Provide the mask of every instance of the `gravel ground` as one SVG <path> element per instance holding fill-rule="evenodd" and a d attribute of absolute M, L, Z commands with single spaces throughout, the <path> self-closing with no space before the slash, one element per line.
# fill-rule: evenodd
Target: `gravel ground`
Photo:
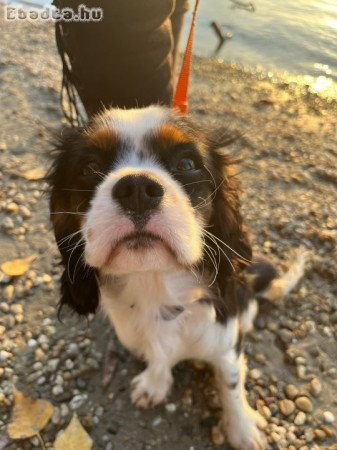
<path fill-rule="evenodd" d="M 50 400 L 56 407 L 52 421 L 42 433 L 47 448 L 51 448 L 59 430 L 64 429 L 74 410 L 94 441 L 94 449 L 124 449 L 200 450 L 216 448 L 223 440 L 214 427 L 219 415 L 219 405 L 211 371 L 201 363 L 187 362 L 175 368 L 175 386 L 167 404 L 145 412 L 136 410 L 130 403 L 129 381 L 141 370 L 141 364 L 118 344 L 107 321 L 99 315 L 86 321 L 67 316 L 61 324 L 56 318 L 56 306 L 58 299 L 59 259 L 50 229 L 44 184 L 21 177 L 25 170 L 48 165 L 50 131 L 60 127 L 62 120 L 59 108 L 60 64 L 55 50 L 53 30 L 50 24 L 6 23 L 1 19 L 0 101 L 1 105 L 0 152 L 0 263 L 15 258 L 38 254 L 28 273 L 14 279 L 0 273 L 0 450 L 5 441 L 9 450 L 39 448 L 38 439 L 14 442 L 6 441 L 6 425 L 10 420 L 13 403 L 12 390 L 13 384 L 29 395 Z M 269 421 L 267 430 L 270 449 L 336 449 L 337 393 L 337 265 L 336 261 L 337 223 L 336 173 L 337 153 L 336 133 L 337 107 L 335 100 L 324 100 L 312 94 L 307 86 L 250 72 L 233 65 L 196 58 L 190 99 L 192 112 L 201 123 L 243 130 L 245 134 L 231 149 L 242 160 L 243 202 L 245 217 L 254 234 L 256 248 L 282 262 L 291 259 L 291 250 L 299 246 L 308 248 L 311 254 L 306 274 L 298 290 L 289 296 L 285 302 L 266 312 L 257 319 L 256 330 L 247 338 L 246 349 L 249 366 L 247 385 L 250 400 Z M 117 361 L 117 371 L 108 387 L 102 388 L 102 367 L 108 343 L 114 343 L 110 355 Z"/>

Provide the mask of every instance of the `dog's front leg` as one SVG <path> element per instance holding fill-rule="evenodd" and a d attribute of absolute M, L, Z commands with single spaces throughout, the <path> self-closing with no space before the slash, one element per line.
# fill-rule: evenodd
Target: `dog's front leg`
<path fill-rule="evenodd" d="M 248 403 L 244 386 L 246 367 L 244 355 L 238 355 L 234 348 L 225 354 L 221 356 L 216 364 L 216 373 L 223 409 L 223 415 L 220 425 L 224 428 L 229 442 L 232 447 L 237 450 L 262 450 L 266 448 L 266 440 L 263 433 L 259 428 L 264 428 L 266 423 L 262 416 L 256 411 L 252 409 Z"/>
<path fill-rule="evenodd" d="M 148 367 L 132 380 L 131 388 L 132 386 L 131 400 L 137 407 L 146 408 L 154 406 L 164 401 L 172 386 L 173 378 L 171 371 L 171 367 L 167 360 L 152 358 L 148 361 Z"/>

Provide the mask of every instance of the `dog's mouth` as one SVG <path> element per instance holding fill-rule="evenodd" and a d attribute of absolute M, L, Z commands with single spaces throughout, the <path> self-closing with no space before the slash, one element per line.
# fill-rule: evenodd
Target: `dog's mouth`
<path fill-rule="evenodd" d="M 177 260 L 177 256 L 175 252 L 167 242 L 161 237 L 151 232 L 146 231 L 142 230 L 143 231 L 136 231 L 128 234 L 123 237 L 116 242 L 114 244 L 105 262 L 104 267 L 108 267 L 117 256 L 123 251 L 133 252 L 135 255 L 158 250 L 158 247 L 160 247 L 173 256 L 175 260 Z"/>
<path fill-rule="evenodd" d="M 128 249 L 130 250 L 149 249 L 153 248 L 154 245 L 159 242 L 163 243 L 163 240 L 159 236 L 147 231 L 137 231 L 123 237 L 122 239 L 118 241 L 116 247 L 125 244 Z"/>

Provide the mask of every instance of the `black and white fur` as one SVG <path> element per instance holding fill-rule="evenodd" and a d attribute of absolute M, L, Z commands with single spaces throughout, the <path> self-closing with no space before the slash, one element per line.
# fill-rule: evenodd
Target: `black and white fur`
<path fill-rule="evenodd" d="M 65 268 L 61 282 L 61 306 L 66 304 L 82 315 L 95 312 L 99 304 L 109 317 L 120 340 L 128 349 L 146 361 L 148 367 L 132 380 L 131 402 L 140 407 L 154 406 L 167 399 L 172 383 L 172 367 L 182 360 L 197 359 L 210 363 L 215 368 L 223 409 L 222 424 L 232 448 L 242 450 L 266 449 L 266 441 L 262 430 L 266 421 L 248 404 L 244 387 L 246 366 L 241 347 L 242 336 L 251 328 L 258 309 L 256 295 L 271 298 L 281 297 L 296 285 L 304 270 L 304 258 L 300 258 L 284 277 L 278 278 L 271 264 L 262 260 L 251 263 L 252 255 L 248 236 L 240 213 L 239 190 L 231 159 L 223 149 L 231 140 L 230 136 L 202 131 L 189 120 L 164 107 L 154 106 L 143 109 L 128 110 L 110 109 L 95 117 L 85 128 L 64 130 L 59 140 L 54 163 L 49 176 L 51 187 L 51 216 L 57 241 Z"/>

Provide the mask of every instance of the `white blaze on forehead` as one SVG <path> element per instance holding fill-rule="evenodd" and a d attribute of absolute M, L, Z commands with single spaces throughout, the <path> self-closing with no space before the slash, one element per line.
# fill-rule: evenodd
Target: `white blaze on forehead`
<path fill-rule="evenodd" d="M 95 123 L 98 129 L 102 127 L 112 129 L 115 131 L 122 140 L 130 140 L 138 151 L 140 144 L 145 136 L 159 127 L 169 119 L 170 115 L 170 111 L 168 108 L 160 106 L 149 106 L 149 107 L 138 109 L 109 109 L 105 111 L 96 118 Z"/>

